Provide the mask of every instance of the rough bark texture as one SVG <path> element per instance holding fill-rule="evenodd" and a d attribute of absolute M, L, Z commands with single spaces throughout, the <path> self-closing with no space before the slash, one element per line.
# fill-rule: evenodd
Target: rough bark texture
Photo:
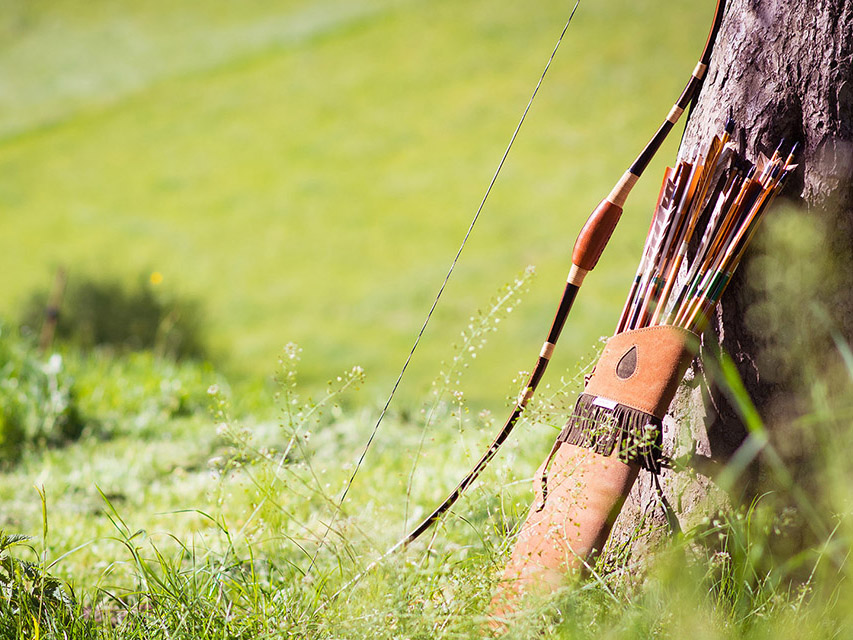
<path fill-rule="evenodd" d="M 754 160 L 761 151 L 770 156 L 781 138 L 800 144 L 799 167 L 783 193 L 833 231 L 827 242 L 827 255 L 844 256 L 853 244 L 853 2 L 845 0 L 730 0 L 706 80 L 686 128 L 682 149 L 689 148 L 721 131 L 729 115 L 738 124 L 737 144 L 741 153 Z M 748 496 L 743 491 L 747 479 L 737 486 L 740 494 L 727 495 L 714 485 L 714 471 L 727 462 L 746 437 L 745 428 L 724 394 L 711 381 L 705 367 L 697 360 L 689 372 L 664 423 L 664 451 L 687 462 L 665 471 L 657 478 L 642 472 L 616 524 L 610 542 L 610 552 L 628 550 L 636 557 L 677 528 L 689 529 L 718 508 Z M 706 356 L 717 344 L 732 356 L 746 387 L 771 432 L 797 409 L 790 405 L 799 377 L 775 364 L 767 349 L 776 338 L 761 329 L 761 322 L 751 322 L 756 295 L 748 257 L 723 298 L 713 325 L 702 338 Z M 853 312 L 853 277 L 848 263 L 842 263 L 822 305 L 837 330 L 850 341 Z M 794 305 L 790 317 L 780 322 L 795 321 L 799 311 Z"/>

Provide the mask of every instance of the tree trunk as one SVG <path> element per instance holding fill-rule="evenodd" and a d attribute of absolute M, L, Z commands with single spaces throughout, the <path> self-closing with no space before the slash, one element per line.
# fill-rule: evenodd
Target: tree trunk
<path fill-rule="evenodd" d="M 782 195 L 798 203 L 815 227 L 833 230 L 826 240 L 817 243 L 802 264 L 786 265 L 784 256 L 769 256 L 771 263 L 794 269 L 835 256 L 834 279 L 820 274 L 799 278 L 799 288 L 787 289 L 787 306 L 773 306 L 755 284 L 759 270 L 754 246 L 719 304 L 713 324 L 704 334 L 702 353 L 690 369 L 664 423 L 664 453 L 680 462 L 656 477 L 642 471 L 615 526 L 609 544 L 609 553 L 628 551 L 637 558 L 673 530 L 692 528 L 714 511 L 749 495 L 742 492 L 726 494 L 714 484 L 715 471 L 727 463 L 746 437 L 747 431 L 722 390 L 713 383 L 701 359 L 721 347 L 735 362 L 743 382 L 772 436 L 790 432 L 785 425 L 797 414 L 796 392 L 815 363 L 808 355 L 822 352 L 829 333 L 814 328 L 829 325 L 850 342 L 853 310 L 853 270 L 846 260 L 853 242 L 853 2 L 847 0 L 730 0 L 705 83 L 686 128 L 681 150 L 688 149 L 722 131 L 728 117 L 735 119 L 738 151 L 754 161 L 761 152 L 770 156 L 781 139 L 799 144 L 797 169 Z M 805 327 L 803 331 L 787 335 L 785 326 Z M 798 304 L 809 299 L 817 304 Z"/>

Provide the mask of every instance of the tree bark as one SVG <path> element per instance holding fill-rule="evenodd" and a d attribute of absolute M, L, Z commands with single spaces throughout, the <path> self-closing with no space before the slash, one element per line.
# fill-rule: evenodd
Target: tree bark
<path fill-rule="evenodd" d="M 722 388 L 715 385 L 701 359 L 719 347 L 731 356 L 752 399 L 772 434 L 786 431 L 784 424 L 797 414 L 797 390 L 810 363 L 788 361 L 790 351 L 820 352 L 828 331 L 804 331 L 795 338 L 808 344 L 794 343 L 783 335 L 785 324 L 826 323 L 850 342 L 853 313 L 853 272 L 848 261 L 853 239 L 853 1 L 843 0 L 730 0 L 704 85 L 684 132 L 682 152 L 722 131 L 728 116 L 737 122 L 736 144 L 739 152 L 754 161 L 761 152 L 770 156 L 781 139 L 799 143 L 798 168 L 785 188 L 784 197 L 797 203 L 818 227 L 832 230 L 822 249 L 835 260 L 834 278 L 820 280 L 819 311 L 789 301 L 790 318 L 772 318 L 782 331 L 763 329 L 760 294 L 753 281 L 756 248 L 752 248 L 719 305 L 714 322 L 704 335 L 702 353 L 692 365 L 664 423 L 664 454 L 682 462 L 655 477 L 644 470 L 640 475 L 614 527 L 608 547 L 610 554 L 628 552 L 638 558 L 674 530 L 692 528 L 713 512 L 749 495 L 742 492 L 726 494 L 714 483 L 715 472 L 728 462 L 748 434 Z M 815 291 L 795 290 L 789 293 L 808 301 Z M 803 289 L 816 281 L 803 278 Z"/>

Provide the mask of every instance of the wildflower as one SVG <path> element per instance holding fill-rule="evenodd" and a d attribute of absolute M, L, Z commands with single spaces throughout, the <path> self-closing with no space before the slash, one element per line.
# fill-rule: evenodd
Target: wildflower
<path fill-rule="evenodd" d="M 57 375 L 61 371 L 62 367 L 62 356 L 59 354 L 52 354 L 47 362 L 44 366 L 44 372 L 49 375 Z"/>

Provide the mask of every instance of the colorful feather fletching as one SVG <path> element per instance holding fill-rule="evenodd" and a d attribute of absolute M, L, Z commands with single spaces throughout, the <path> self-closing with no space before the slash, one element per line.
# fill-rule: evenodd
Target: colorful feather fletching
<path fill-rule="evenodd" d="M 674 325 L 699 333 L 707 324 L 710 314 L 729 282 L 768 207 L 788 175 L 796 167 L 792 163 L 796 146 L 786 156 L 781 155 L 782 143 L 770 159 L 762 155 L 754 165 L 740 156 L 730 141 L 734 125 L 730 120 L 722 136 L 716 136 L 703 149 L 690 153 L 673 168 L 667 169 L 637 272 L 615 333 L 657 325 Z"/>

